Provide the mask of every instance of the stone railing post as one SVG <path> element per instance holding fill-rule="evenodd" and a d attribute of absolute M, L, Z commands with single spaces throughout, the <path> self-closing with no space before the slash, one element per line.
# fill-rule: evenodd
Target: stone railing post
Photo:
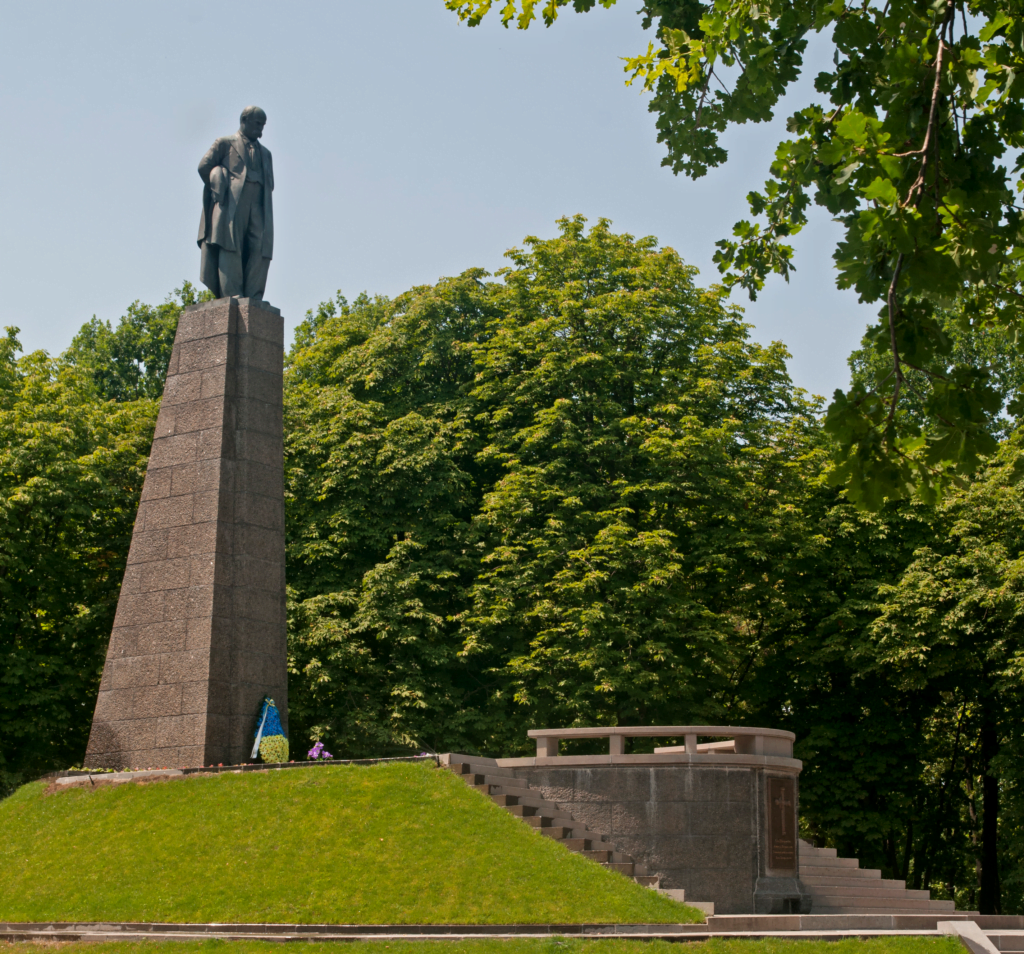
<path fill-rule="evenodd" d="M 556 737 L 539 737 L 536 740 L 537 748 L 536 757 L 558 757 L 559 739 Z"/>

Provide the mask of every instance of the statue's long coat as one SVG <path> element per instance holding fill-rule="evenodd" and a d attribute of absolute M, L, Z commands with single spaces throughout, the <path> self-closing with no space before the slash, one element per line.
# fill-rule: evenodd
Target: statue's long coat
<path fill-rule="evenodd" d="M 245 145 L 240 133 L 218 138 L 199 162 L 199 173 L 204 182 L 203 207 L 197 240 L 202 252 L 201 281 L 210 288 L 217 288 L 219 283 L 217 257 L 218 248 L 237 250 L 234 222 L 238 201 L 246 180 Z M 272 259 L 273 245 L 273 228 L 272 195 L 274 184 L 271 152 L 257 141 L 257 147 L 261 150 L 263 178 L 264 227 L 262 243 L 262 256 Z"/>

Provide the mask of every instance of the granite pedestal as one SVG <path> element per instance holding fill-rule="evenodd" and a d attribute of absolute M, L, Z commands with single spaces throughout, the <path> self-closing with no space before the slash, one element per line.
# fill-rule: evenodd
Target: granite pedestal
<path fill-rule="evenodd" d="M 261 700 L 268 694 L 277 702 L 287 732 L 287 703 L 283 463 L 283 320 L 279 311 L 261 300 L 226 298 L 187 308 L 180 318 L 84 764 L 90 767 L 186 767 L 248 761 Z"/>

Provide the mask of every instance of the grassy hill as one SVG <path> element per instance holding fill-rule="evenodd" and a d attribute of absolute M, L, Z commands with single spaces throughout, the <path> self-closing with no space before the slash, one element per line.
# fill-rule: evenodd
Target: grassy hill
<path fill-rule="evenodd" d="M 0 805 L 0 921 L 80 920 L 353 923 L 673 922 L 702 920 L 702 915 L 570 852 L 512 817 L 448 772 L 428 764 L 395 763 L 371 767 L 331 767 L 194 777 L 148 783 L 48 791 L 44 783 L 27 784 Z"/>

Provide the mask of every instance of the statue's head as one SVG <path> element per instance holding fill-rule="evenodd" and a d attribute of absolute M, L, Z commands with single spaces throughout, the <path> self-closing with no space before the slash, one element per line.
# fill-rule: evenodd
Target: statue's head
<path fill-rule="evenodd" d="M 240 126 L 243 133 L 248 139 L 258 139 L 262 136 L 262 132 L 267 120 L 264 110 L 257 106 L 247 106 L 242 112 L 240 118 Z"/>

